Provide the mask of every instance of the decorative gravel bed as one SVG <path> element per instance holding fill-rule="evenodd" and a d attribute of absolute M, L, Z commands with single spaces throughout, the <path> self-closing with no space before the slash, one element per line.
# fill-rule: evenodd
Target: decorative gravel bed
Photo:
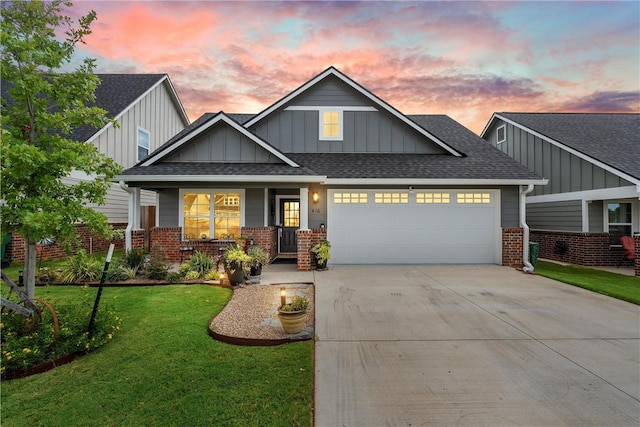
<path fill-rule="evenodd" d="M 225 307 L 210 323 L 210 330 L 218 335 L 253 340 L 265 340 L 308 339 L 313 337 L 314 319 L 314 286 L 310 284 L 293 283 L 287 284 L 257 285 L 248 285 L 235 288 L 231 299 Z M 277 317 L 277 309 L 280 305 L 280 290 L 283 286 L 287 291 L 287 299 L 290 300 L 293 296 L 298 295 L 306 297 L 309 301 L 307 320 L 305 329 L 300 334 L 289 335 L 284 332 Z"/>

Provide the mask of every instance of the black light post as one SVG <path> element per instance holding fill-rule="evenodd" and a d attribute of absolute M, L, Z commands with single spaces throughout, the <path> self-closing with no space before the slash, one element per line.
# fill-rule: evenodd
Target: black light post
<path fill-rule="evenodd" d="M 94 304 L 88 328 L 88 336 L 90 340 L 93 332 L 95 317 L 96 316 L 100 300 L 103 288 L 104 281 L 105 281 L 109 266 L 113 253 L 115 244 L 111 243 L 109 247 L 103 271 L 99 287 Z"/>

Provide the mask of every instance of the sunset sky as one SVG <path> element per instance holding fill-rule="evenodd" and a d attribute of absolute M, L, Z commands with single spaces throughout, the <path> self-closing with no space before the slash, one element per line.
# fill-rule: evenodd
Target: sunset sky
<path fill-rule="evenodd" d="M 97 73 L 168 73 L 192 122 L 205 112 L 257 113 L 332 65 L 405 114 L 446 114 L 479 134 L 494 111 L 640 112 L 640 2 L 545 2 L 457 2 L 340 2 L 333 2 L 105 1 L 76 1 L 69 14 L 77 18 L 94 9 L 98 18 L 77 55 L 97 58 Z"/>

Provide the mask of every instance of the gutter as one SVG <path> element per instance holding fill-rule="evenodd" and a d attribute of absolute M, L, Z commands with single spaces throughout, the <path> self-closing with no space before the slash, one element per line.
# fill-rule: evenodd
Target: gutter
<path fill-rule="evenodd" d="M 529 261 L 529 232 L 530 232 L 528 224 L 526 222 L 526 203 L 525 201 L 526 195 L 532 192 L 534 188 L 534 184 L 529 184 L 526 189 L 522 185 L 520 192 L 520 224 L 523 229 L 523 271 L 526 273 L 533 273 L 534 269 L 533 265 Z"/>
<path fill-rule="evenodd" d="M 134 192 L 123 182 L 125 181 L 119 181 L 119 185 L 121 189 L 129 194 L 128 218 L 128 222 L 127 226 L 125 230 L 125 250 L 128 251 L 132 249 L 132 205 L 133 196 Z"/>

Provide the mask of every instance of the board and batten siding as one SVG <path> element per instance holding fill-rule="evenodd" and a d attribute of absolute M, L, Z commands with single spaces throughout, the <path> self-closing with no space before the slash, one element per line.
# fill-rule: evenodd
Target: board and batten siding
<path fill-rule="evenodd" d="M 139 126 L 150 133 L 150 153 L 187 126 L 185 122 L 164 83 L 157 86 L 122 115 L 118 120 L 118 127 L 110 126 L 105 130 L 92 142 L 100 152 L 112 158 L 125 169 L 134 166 L 137 162 L 137 131 Z"/>
<path fill-rule="evenodd" d="M 178 149 L 166 157 L 163 161 L 172 162 L 232 162 L 255 163 L 282 163 L 282 161 L 248 138 L 242 135 L 225 123 L 221 122 L 215 125 L 205 133 L 197 136 L 185 146 Z"/>
<path fill-rule="evenodd" d="M 426 138 L 392 115 L 384 110 L 343 82 L 336 78 L 328 78 L 292 100 L 286 105 L 299 109 L 293 110 L 282 109 L 272 113 L 250 129 L 284 153 L 348 152 L 369 153 L 412 153 L 441 154 L 445 153 L 444 149 Z M 299 110 L 305 107 L 374 107 L 379 111 L 343 111 L 343 141 L 320 141 L 319 136 L 319 110 Z"/>
<path fill-rule="evenodd" d="M 527 222 L 530 228 L 534 229 L 549 230 L 576 231 L 578 232 L 582 231 L 582 200 L 572 200 L 568 201 L 541 203 L 528 203 L 526 206 L 526 211 Z"/>
<path fill-rule="evenodd" d="M 498 120 L 487 135 L 487 141 L 525 166 L 530 170 L 545 178 L 549 179 L 549 184 L 545 186 L 536 186 L 530 196 L 534 196 L 629 186 L 633 184 L 587 161 L 560 148 L 512 124 Z M 506 141 L 499 144 L 497 142 L 497 128 L 506 124 Z"/>

